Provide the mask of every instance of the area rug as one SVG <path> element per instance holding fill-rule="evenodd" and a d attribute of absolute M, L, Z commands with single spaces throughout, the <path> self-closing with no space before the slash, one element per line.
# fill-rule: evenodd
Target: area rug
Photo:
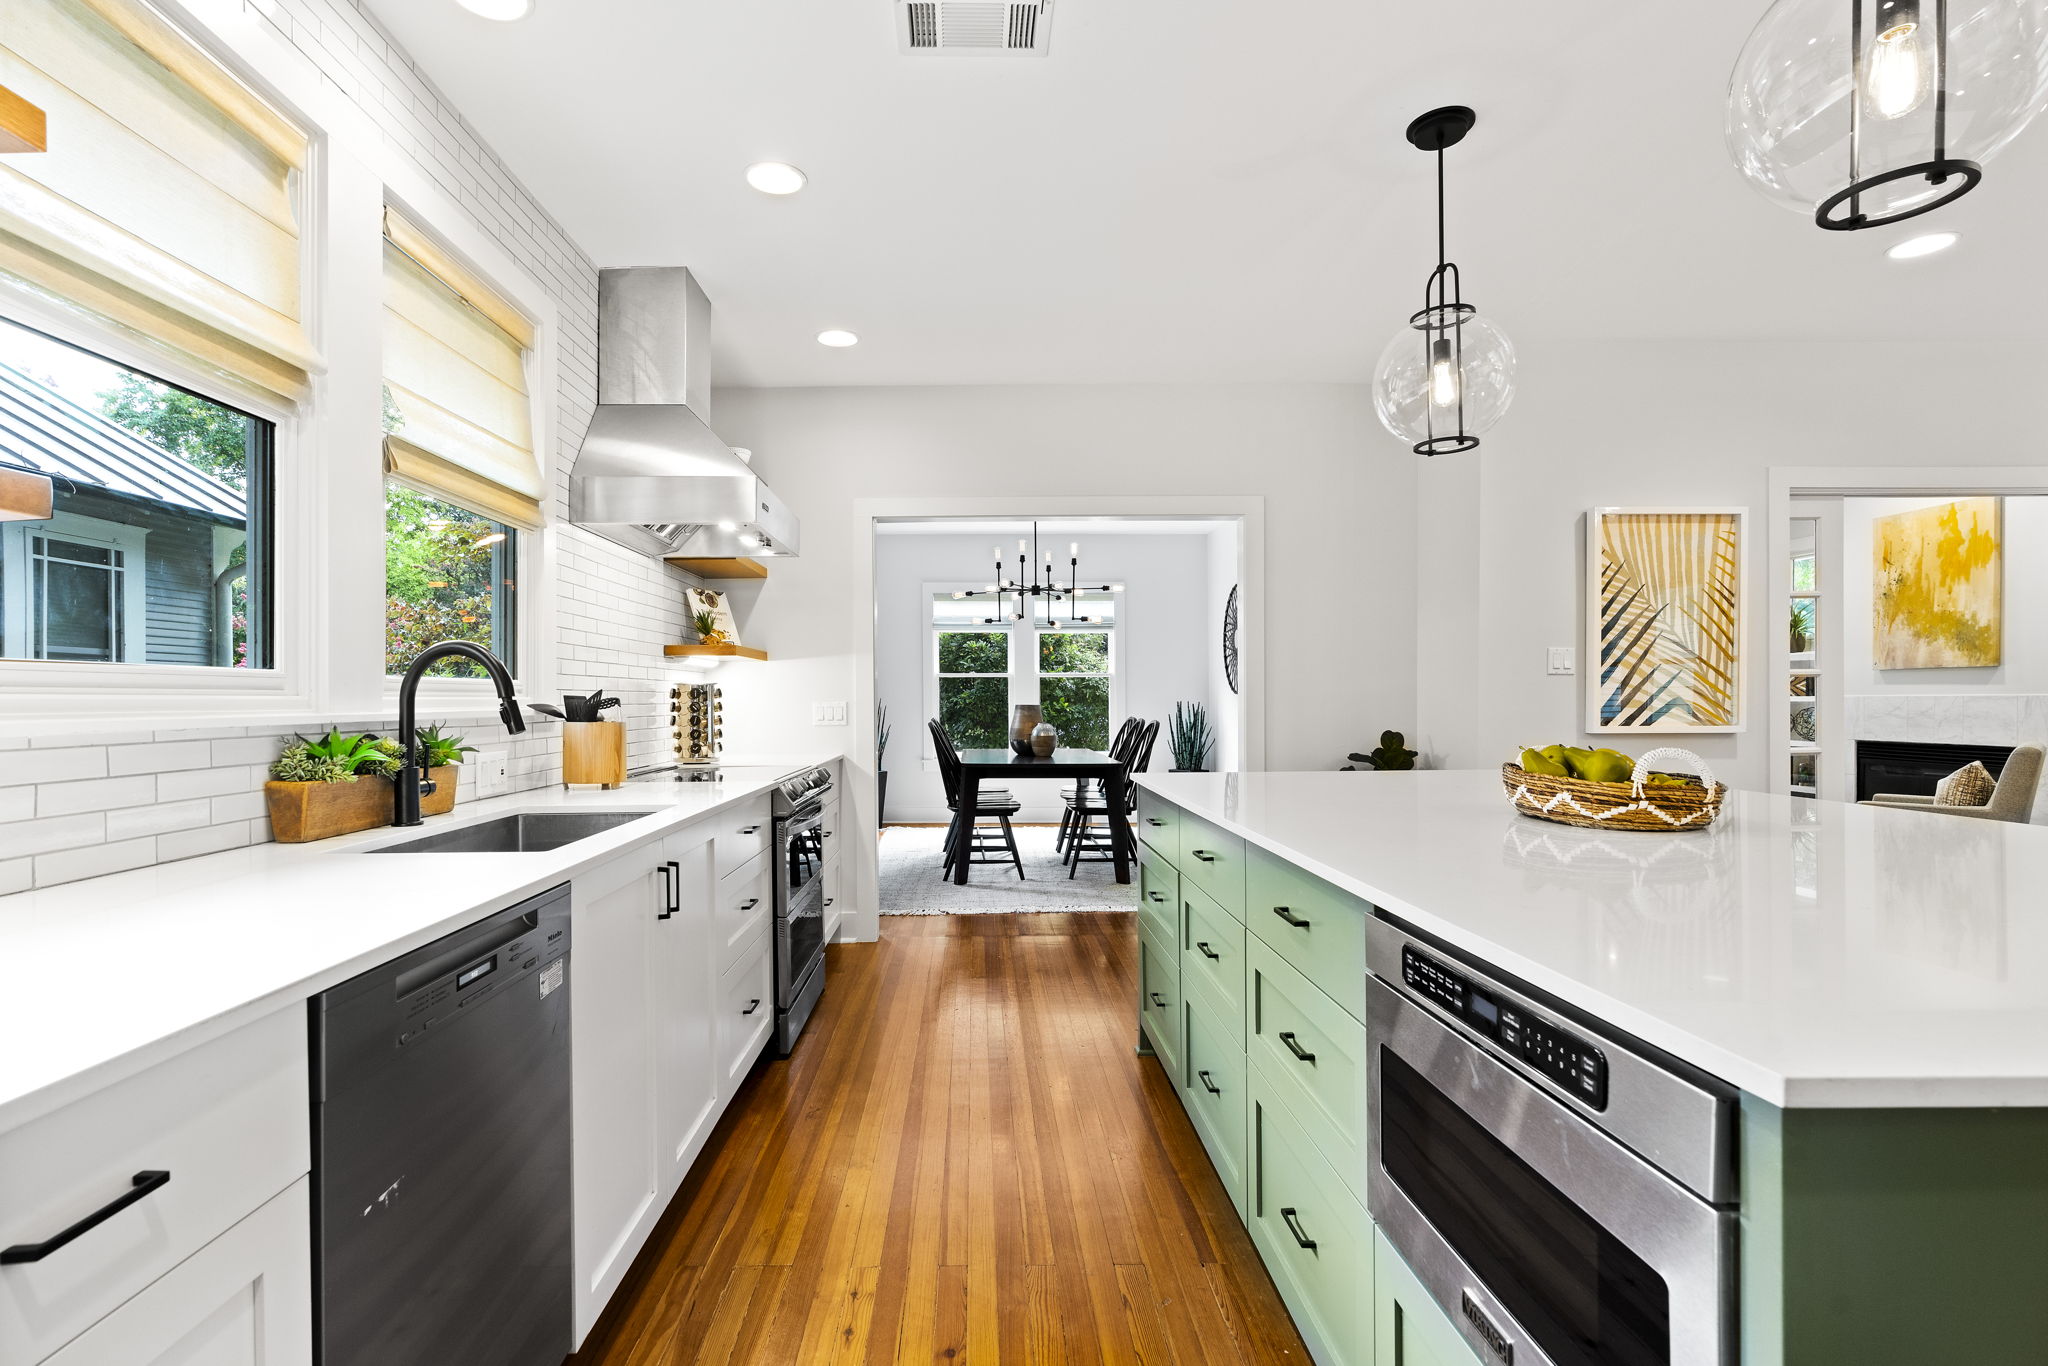
<path fill-rule="evenodd" d="M 1054 847 L 1057 830 L 1051 826 L 1019 826 L 1015 828 L 1026 877 L 1021 881 L 1011 864 L 975 864 L 966 885 L 957 885 L 941 876 L 941 851 L 946 831 L 940 827 L 885 827 L 878 845 L 881 914 L 934 915 L 1134 910 L 1138 903 L 1135 867 L 1130 884 L 1117 884 L 1111 862 L 1083 862 L 1072 880 Z"/>

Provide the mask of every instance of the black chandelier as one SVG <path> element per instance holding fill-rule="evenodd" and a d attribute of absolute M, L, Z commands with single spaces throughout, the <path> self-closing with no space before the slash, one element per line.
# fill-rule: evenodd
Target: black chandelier
<path fill-rule="evenodd" d="M 1005 580 L 1004 552 L 1000 544 L 993 548 L 996 581 L 983 589 L 954 592 L 955 600 L 995 597 L 995 615 L 982 619 L 985 625 L 1028 619 L 1027 605 L 1042 599 L 1046 604 L 1045 625 L 1057 625 L 1055 604 L 1063 600 L 1069 604 L 1069 625 L 1090 625 L 1097 619 L 1077 614 L 1081 592 L 1122 592 L 1123 584 L 1080 585 L 1078 578 L 1078 542 L 1069 543 L 1070 582 L 1065 587 L 1056 583 L 1053 556 L 1049 548 L 1040 559 L 1038 524 L 1034 521 L 1030 538 L 1018 540 L 1016 575 Z M 1005 602 L 1015 597 L 1014 612 Z M 1044 582 L 1039 580 L 1041 561 Z"/>

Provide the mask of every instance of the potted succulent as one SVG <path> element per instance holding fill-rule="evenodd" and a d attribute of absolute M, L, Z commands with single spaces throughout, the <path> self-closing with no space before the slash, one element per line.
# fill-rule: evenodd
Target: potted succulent
<path fill-rule="evenodd" d="M 264 789 L 274 837 L 280 843 L 307 842 L 390 824 L 393 813 L 392 789 L 387 781 L 362 781 L 366 778 L 384 779 L 399 768 L 402 751 L 394 741 L 370 735 L 343 736 L 338 730 L 332 730 L 318 741 L 295 735 L 273 763 Z"/>
<path fill-rule="evenodd" d="M 474 747 L 466 745 L 464 736 L 444 734 L 437 722 L 420 729 L 417 736 L 420 753 L 419 764 L 435 787 L 432 792 L 421 794 L 421 812 L 423 816 L 445 814 L 451 811 L 456 801 L 458 778 L 455 768 L 461 764 L 463 755 L 476 752 Z"/>
<path fill-rule="evenodd" d="M 1420 753 L 1405 747 L 1405 737 L 1401 732 L 1388 730 L 1383 732 L 1378 747 L 1366 753 L 1353 753 L 1347 756 L 1352 762 L 1346 765 L 1343 771 L 1355 771 L 1360 767 L 1375 771 L 1405 771 L 1414 769 Z"/>
<path fill-rule="evenodd" d="M 1176 702 L 1168 723 L 1168 736 L 1175 772 L 1204 772 L 1215 745 L 1215 738 L 1202 703 Z"/>
<path fill-rule="evenodd" d="M 891 730 L 887 706 L 877 703 L 876 710 L 875 750 L 878 787 L 877 825 L 885 820 L 888 773 L 884 767 L 885 755 L 891 736 Z"/>

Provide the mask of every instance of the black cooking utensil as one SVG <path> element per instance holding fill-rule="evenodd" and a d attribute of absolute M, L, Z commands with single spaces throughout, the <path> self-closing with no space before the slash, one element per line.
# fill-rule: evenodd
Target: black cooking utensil
<path fill-rule="evenodd" d="M 563 711 L 550 704 L 534 702 L 527 704 L 531 710 L 559 719 L 566 720 L 568 719 Z"/>

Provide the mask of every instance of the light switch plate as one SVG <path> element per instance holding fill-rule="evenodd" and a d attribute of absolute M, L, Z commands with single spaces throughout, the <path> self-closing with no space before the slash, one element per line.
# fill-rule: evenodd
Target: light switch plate
<path fill-rule="evenodd" d="M 510 783 L 509 773 L 510 749 L 505 747 L 480 748 L 474 762 L 476 766 L 477 797 L 481 799 L 505 794 L 509 791 Z"/>
<path fill-rule="evenodd" d="M 1575 649 L 1568 647 L 1547 647 L 1547 674 L 1555 676 L 1567 676 L 1575 674 Z"/>
<path fill-rule="evenodd" d="M 848 724 L 848 704 L 842 701 L 836 702 L 814 702 L 813 707 L 813 726 L 843 726 Z"/>

